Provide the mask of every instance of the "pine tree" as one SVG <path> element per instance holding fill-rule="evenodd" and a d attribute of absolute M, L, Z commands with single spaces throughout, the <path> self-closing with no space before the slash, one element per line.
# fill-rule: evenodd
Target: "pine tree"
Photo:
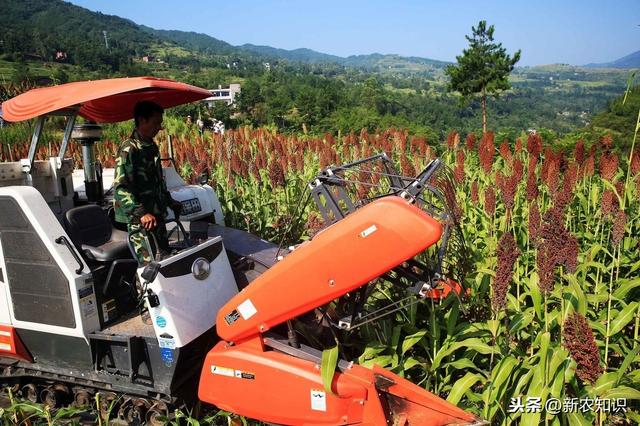
<path fill-rule="evenodd" d="M 520 49 L 511 58 L 506 52 L 501 43 L 495 43 L 493 37 L 494 25 L 487 27 L 486 21 L 480 21 L 477 27 L 472 27 L 472 37 L 465 36 L 469 43 L 469 48 L 464 50 L 462 55 L 456 57 L 457 65 L 449 65 L 445 71 L 450 79 L 449 90 L 459 92 L 466 100 L 478 94 L 481 96 L 483 133 L 487 133 L 487 123 L 486 100 L 488 95 L 495 95 L 500 91 L 510 89 L 508 77 L 514 66 L 520 60 Z"/>

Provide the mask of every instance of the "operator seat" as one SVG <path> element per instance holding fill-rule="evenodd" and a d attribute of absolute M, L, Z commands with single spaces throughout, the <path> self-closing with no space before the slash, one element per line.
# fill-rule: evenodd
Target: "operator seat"
<path fill-rule="evenodd" d="M 118 230 L 113 227 L 109 218 L 102 208 L 96 205 L 91 204 L 74 208 L 67 211 L 65 215 L 65 224 L 73 242 L 87 259 L 97 262 L 111 262 L 118 259 L 131 259 L 132 255 L 127 242 L 128 236 L 126 232 Z"/>
<path fill-rule="evenodd" d="M 128 244 L 128 234 L 113 227 L 108 215 L 102 208 L 96 205 L 90 204 L 68 210 L 65 215 L 65 225 L 72 241 L 88 262 L 93 276 L 96 291 L 107 298 L 114 298 L 119 315 L 110 314 L 111 322 L 121 314 L 128 312 L 136 306 L 137 301 L 135 285 L 136 281 L 135 277 L 138 266 L 138 262 L 133 256 Z"/>

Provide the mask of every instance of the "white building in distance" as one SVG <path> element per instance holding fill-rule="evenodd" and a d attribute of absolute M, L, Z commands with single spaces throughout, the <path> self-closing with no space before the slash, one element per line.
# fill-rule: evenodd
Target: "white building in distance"
<path fill-rule="evenodd" d="M 240 84 L 236 83 L 233 83 L 228 86 L 230 87 L 223 88 L 220 84 L 217 89 L 212 89 L 208 90 L 212 93 L 212 96 L 204 99 L 203 101 L 209 108 L 213 108 L 215 102 L 224 102 L 231 107 L 235 102 L 235 97 L 240 93 L 241 89 Z"/>

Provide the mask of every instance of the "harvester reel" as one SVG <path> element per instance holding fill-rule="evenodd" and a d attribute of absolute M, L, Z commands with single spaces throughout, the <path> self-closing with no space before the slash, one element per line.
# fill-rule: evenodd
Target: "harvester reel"
<path fill-rule="evenodd" d="M 387 155 L 383 153 L 342 166 L 325 168 L 309 185 L 311 195 L 327 227 L 373 201 L 391 195 L 399 196 L 425 211 L 443 225 L 442 238 L 437 248 L 428 250 L 404 262 L 360 289 L 341 298 L 335 307 L 339 316 L 330 315 L 332 327 L 348 331 L 387 316 L 428 298 L 442 298 L 452 291 L 458 298 L 462 289 L 460 285 L 468 268 L 467 250 L 459 223 L 460 218 L 455 196 L 455 188 L 450 170 L 438 159 L 430 161 L 422 172 L 414 177 L 401 175 Z M 371 302 L 369 298 L 376 286 L 390 283 L 399 292 L 399 299 L 382 306 Z"/>

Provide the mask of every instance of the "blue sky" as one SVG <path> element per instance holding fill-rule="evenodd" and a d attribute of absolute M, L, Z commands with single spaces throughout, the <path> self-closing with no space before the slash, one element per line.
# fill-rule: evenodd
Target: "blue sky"
<path fill-rule="evenodd" d="M 395 53 L 407 56 L 418 56 L 453 62 L 467 44 L 464 37 L 481 18 L 495 26 L 495 36 L 509 51 L 522 50 L 520 66 L 556 63 L 582 64 L 612 61 L 640 49 L 640 0 L 567 0 L 543 1 L 501 0 L 387 0 L 315 0 L 236 0 L 232 1 L 168 0 L 70 0 L 75 4 L 92 10 L 123 17 L 154 28 L 201 32 L 235 45 L 250 43 L 288 49 L 304 47 L 339 56 L 375 53 Z"/>

